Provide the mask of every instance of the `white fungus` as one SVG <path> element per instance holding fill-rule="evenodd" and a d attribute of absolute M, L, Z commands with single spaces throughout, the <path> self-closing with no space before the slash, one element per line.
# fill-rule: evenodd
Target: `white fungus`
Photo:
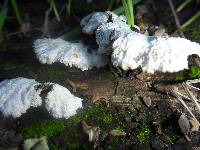
<path fill-rule="evenodd" d="M 88 15 L 81 20 L 80 24 L 82 28 L 82 32 L 86 34 L 90 35 L 94 34 L 95 31 L 100 25 L 105 24 L 111 22 L 117 22 L 119 21 L 126 22 L 126 17 L 123 15 L 119 16 L 112 12 L 108 11 L 104 12 L 95 12 Z"/>
<path fill-rule="evenodd" d="M 94 12 L 96 13 L 92 13 L 85 17 L 81 20 L 80 24 L 82 27 L 82 32 L 86 34 L 92 35 L 97 28 L 98 27 L 103 23 L 106 23 L 108 19 L 108 14 L 105 12 Z"/>
<path fill-rule="evenodd" d="M 130 26 L 126 24 L 126 20 L 125 16 L 118 16 L 111 12 L 108 11 L 104 12 L 98 12 L 92 13 L 87 16 L 81 20 L 81 24 L 83 33 L 91 35 L 91 34 L 95 33 L 96 37 L 96 41 L 99 46 L 98 51 L 100 54 L 107 53 L 111 45 L 111 41 L 110 37 L 112 33 L 114 30 L 119 32 L 119 34 L 123 34 L 129 32 L 131 32 Z"/>
<path fill-rule="evenodd" d="M 104 24 L 100 25 L 97 29 L 95 33 L 96 33 L 96 41 L 99 46 L 98 51 L 99 53 L 104 54 L 102 53 L 107 53 L 111 47 L 111 43 L 112 39 L 110 38 L 113 32 L 114 31 L 118 32 L 119 35 L 127 34 L 127 33 L 131 32 L 130 26 L 128 26 L 125 22 L 121 21 L 113 21 L 115 22 L 111 22 Z"/>
<path fill-rule="evenodd" d="M 198 43 L 192 42 L 186 39 L 180 38 L 170 37 L 148 36 L 134 32 L 132 32 L 126 35 L 121 35 L 118 37 L 115 36 L 115 40 L 112 46 L 113 51 L 112 56 L 112 62 L 114 66 L 120 66 L 123 70 L 134 69 L 141 65 L 143 70 L 153 74 L 155 71 L 168 72 L 176 72 L 188 68 L 188 64 L 187 57 L 192 54 L 196 54 L 200 56 L 200 46 Z"/>
<path fill-rule="evenodd" d="M 0 82 L 0 112 L 5 116 L 19 117 L 28 110 L 31 106 L 34 107 L 41 106 L 42 104 L 42 99 L 39 94 L 43 91 L 42 87 L 44 87 L 50 88 L 52 84 L 53 88 L 48 92 L 44 102 L 45 102 L 46 109 L 48 110 L 51 115 L 57 118 L 67 118 L 75 114 L 77 109 L 82 107 L 82 99 L 76 97 L 72 94 L 70 92 L 68 89 L 57 84 L 52 83 L 48 83 L 48 82 L 43 84 L 39 83 L 32 79 L 28 79 L 20 77 L 19 78 L 7 80 Z"/>
<path fill-rule="evenodd" d="M 36 90 L 37 86 L 40 85 L 39 83 L 34 80 L 30 79 L 23 78 L 19 77 L 19 78 L 9 80 L 5 80 L 1 82 L 0 83 L 0 110 L 3 114 L 5 116 L 9 116 L 16 117 L 14 118 L 21 116 L 24 112 L 25 114 L 26 110 L 30 108 L 31 106 L 36 107 L 41 105 L 42 104 L 42 100 L 40 96 L 39 95 L 41 91 L 42 90 Z"/>
<path fill-rule="evenodd" d="M 71 67 L 74 66 L 81 69 L 82 71 L 90 69 L 93 67 L 97 67 L 98 68 L 104 66 L 106 63 L 106 59 L 100 54 L 94 50 L 91 50 L 86 46 L 79 42 L 80 43 L 73 43 L 59 39 L 50 39 L 44 38 L 46 39 L 37 39 L 34 43 L 34 53 L 35 51 L 37 57 L 42 64 L 51 64 L 55 62 L 59 62 Z"/>
<path fill-rule="evenodd" d="M 87 34 L 91 34 L 95 32 L 97 44 L 99 45 L 98 51 L 101 53 L 105 53 L 109 52 L 109 49 L 112 49 L 111 60 L 114 66 L 123 68 L 123 70 L 134 69 L 141 65 L 143 70 L 153 74 L 155 71 L 168 72 L 176 72 L 188 68 L 188 64 L 187 57 L 192 54 L 196 54 L 200 56 L 200 45 L 194 42 L 181 38 L 176 38 L 153 36 L 148 36 L 132 31 L 126 23 L 125 19 L 119 17 L 113 13 L 109 12 L 97 12 L 89 15 L 82 20 L 82 24 L 83 32 Z"/>
<path fill-rule="evenodd" d="M 58 118 L 68 118 L 73 115 L 77 113 L 76 112 L 77 109 L 82 107 L 82 99 L 74 96 L 75 95 L 72 95 L 70 91 L 66 88 L 57 84 L 53 84 L 52 90 L 48 93 L 46 98 L 45 101 L 45 106 L 46 108 L 53 117 Z"/>

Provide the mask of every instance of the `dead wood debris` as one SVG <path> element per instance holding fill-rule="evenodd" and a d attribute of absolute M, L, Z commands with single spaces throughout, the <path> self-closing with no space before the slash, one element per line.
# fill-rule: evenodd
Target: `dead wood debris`
<path fill-rule="evenodd" d="M 193 92 L 190 90 L 196 91 L 200 91 L 200 89 L 192 84 L 195 84 L 200 83 L 200 79 L 195 79 L 197 80 L 189 80 L 183 83 L 182 84 L 182 88 L 184 89 L 184 93 L 180 92 L 179 88 L 177 87 L 173 88 L 171 91 L 171 92 L 181 103 L 186 109 L 192 117 L 189 120 L 184 113 L 180 116 L 179 121 L 178 119 L 179 126 L 187 141 L 191 141 L 191 140 L 188 135 L 193 132 L 197 132 L 199 129 L 200 124 L 195 115 L 196 113 L 200 113 L 200 109 L 199 100 L 195 97 L 194 92 Z M 189 101 L 194 103 L 192 104 L 198 109 L 195 109 L 195 110 L 188 105 L 184 100 L 184 99 L 191 100 Z"/>

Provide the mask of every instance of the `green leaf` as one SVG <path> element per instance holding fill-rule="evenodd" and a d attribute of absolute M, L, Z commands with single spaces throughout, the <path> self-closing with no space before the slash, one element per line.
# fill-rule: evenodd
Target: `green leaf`
<path fill-rule="evenodd" d="M 188 26 L 198 18 L 200 17 L 200 11 L 197 12 L 197 13 L 188 20 L 182 25 L 181 24 L 181 28 L 182 30 Z"/>
<path fill-rule="evenodd" d="M 111 11 L 113 5 L 115 1 L 116 0 L 110 0 L 108 7 L 108 9 L 106 10 Z"/>
<path fill-rule="evenodd" d="M 72 0 L 68 0 L 67 5 L 67 10 L 68 16 L 70 16 L 71 8 L 71 4 Z"/>
<path fill-rule="evenodd" d="M 0 31 L 2 31 L 3 27 L 4 26 L 7 15 L 8 7 L 8 0 L 5 0 L 4 3 L 4 4 L 0 11 Z"/>
<path fill-rule="evenodd" d="M 141 1 L 139 0 L 122 0 L 122 4 L 124 9 L 125 15 L 126 15 L 128 24 L 132 26 L 134 25 L 134 19 L 133 6 L 139 2 Z"/>
<path fill-rule="evenodd" d="M 11 0 L 11 3 L 15 13 L 17 21 L 18 21 L 19 25 L 23 24 L 22 23 L 22 21 L 19 9 L 17 5 L 16 0 Z"/>
<path fill-rule="evenodd" d="M 59 14 L 57 10 L 57 8 L 55 4 L 55 1 L 53 0 L 46 0 L 50 3 L 50 7 L 53 8 L 54 13 L 58 21 L 60 21 L 61 20 Z"/>
<path fill-rule="evenodd" d="M 71 40 L 76 39 L 79 35 L 80 37 L 81 32 L 81 28 L 79 27 L 77 27 L 71 30 L 72 31 L 67 32 L 60 36 L 60 38 L 64 39 L 65 40 Z"/>

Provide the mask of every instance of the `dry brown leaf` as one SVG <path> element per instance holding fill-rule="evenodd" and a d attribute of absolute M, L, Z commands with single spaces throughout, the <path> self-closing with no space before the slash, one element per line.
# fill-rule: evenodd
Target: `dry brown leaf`
<path fill-rule="evenodd" d="M 149 107 L 151 106 L 151 99 L 148 95 L 148 97 L 143 97 L 143 100 L 146 106 Z"/>
<path fill-rule="evenodd" d="M 178 122 L 180 128 L 183 134 L 188 134 L 190 130 L 190 124 L 188 118 L 184 115 L 186 114 L 182 114 L 179 119 Z"/>
<path fill-rule="evenodd" d="M 83 132 L 87 134 L 89 137 L 89 142 L 90 142 L 94 143 L 94 147 L 96 147 L 98 145 L 100 132 L 100 128 L 99 127 L 89 126 L 85 121 L 81 121 L 82 129 L 83 127 Z"/>
<path fill-rule="evenodd" d="M 190 129 L 193 133 L 194 132 L 196 131 L 196 133 L 199 129 L 199 122 L 193 118 L 189 120 L 190 125 Z"/>
<path fill-rule="evenodd" d="M 110 131 L 110 134 L 113 136 L 125 136 L 127 134 L 125 132 L 117 129 L 114 129 Z"/>

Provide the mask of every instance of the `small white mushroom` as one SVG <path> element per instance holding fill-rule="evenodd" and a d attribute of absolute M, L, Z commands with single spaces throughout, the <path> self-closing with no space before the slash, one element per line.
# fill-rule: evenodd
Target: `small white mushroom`
<path fill-rule="evenodd" d="M 78 43 L 74 43 L 62 40 L 63 39 L 50 39 L 44 38 L 46 39 L 37 39 L 34 43 L 34 53 L 35 51 L 37 57 L 42 64 L 53 64 L 51 63 L 59 62 L 71 67 L 74 66 L 81 69 L 82 71 L 90 69 L 93 67 L 97 67 L 98 68 L 103 66 L 107 63 L 105 58 L 100 54 L 94 50 L 88 49 L 90 48 L 86 46 L 80 42 Z"/>
<path fill-rule="evenodd" d="M 112 12 L 108 11 L 104 12 L 95 12 L 88 15 L 81 20 L 80 24 L 82 28 L 82 32 L 86 34 L 90 35 L 94 34 L 95 31 L 100 25 L 105 24 L 110 22 L 114 22 L 119 21 L 126 22 L 126 20 L 125 16 L 119 16 Z"/>
<path fill-rule="evenodd" d="M 176 72 L 188 68 L 188 63 L 187 58 L 189 55 L 196 54 L 200 56 L 200 46 L 198 43 L 192 42 L 186 39 L 181 38 L 167 37 L 151 36 L 147 36 L 135 32 L 131 32 L 126 35 L 118 35 L 120 36 L 113 35 L 115 39 L 112 46 L 113 53 L 112 54 L 112 62 L 114 66 L 120 67 L 124 70 L 133 69 L 138 68 L 136 67 L 141 66 L 143 70 L 153 74 L 155 71 L 168 72 Z"/>
<path fill-rule="evenodd" d="M 85 17 L 81 20 L 80 24 L 82 28 L 82 32 L 86 34 L 92 35 L 97 28 L 102 24 L 107 22 L 108 20 L 108 14 L 105 12 L 94 12 L 96 13 L 92 13 Z"/>
<path fill-rule="evenodd" d="M 68 118 L 71 116 L 75 115 L 77 109 L 82 107 L 82 99 L 75 96 L 66 88 L 57 84 L 52 84 L 52 89 L 47 95 L 45 101 L 45 106 L 46 108 L 53 117 L 58 118 Z"/>
<path fill-rule="evenodd" d="M 44 101 L 45 102 L 45 106 L 46 108 L 53 117 L 58 118 L 68 118 L 73 115 L 75 114 L 77 109 L 82 107 L 82 99 L 75 96 L 66 88 L 57 84 L 52 83 L 48 83 L 48 82 L 43 84 L 39 83 L 32 79 L 28 79 L 20 77 L 15 79 L 7 80 L 0 82 L 0 110 L 3 114 L 5 116 L 19 117 L 28 110 L 31 106 L 34 107 L 41 106 L 42 104 L 42 99 L 40 96 L 41 91 L 43 91 L 43 87 L 47 87 L 48 90 L 50 90 L 47 94 L 47 95 Z"/>
<path fill-rule="evenodd" d="M 40 96 L 39 95 L 41 91 L 40 89 L 37 89 L 37 85 L 38 86 L 41 84 L 32 79 L 28 79 L 19 77 L 19 78 L 9 80 L 5 80 L 1 82 L 0 83 L 0 110 L 3 114 L 5 116 L 11 116 L 15 118 L 20 116 L 28 110 L 31 106 L 34 107 L 40 106 L 42 104 L 42 100 Z"/>
<path fill-rule="evenodd" d="M 118 21 L 111 22 L 104 24 L 100 25 L 97 29 L 95 33 L 96 33 L 96 41 L 99 46 L 98 51 L 99 53 L 104 54 L 102 53 L 107 53 L 110 47 L 111 50 L 111 47 L 112 43 L 111 43 L 113 39 L 111 39 L 111 36 L 115 30 L 116 33 L 118 33 L 118 36 L 123 35 L 125 35 L 131 32 L 130 26 L 125 23 L 127 22 L 124 22 L 118 19 Z"/>

